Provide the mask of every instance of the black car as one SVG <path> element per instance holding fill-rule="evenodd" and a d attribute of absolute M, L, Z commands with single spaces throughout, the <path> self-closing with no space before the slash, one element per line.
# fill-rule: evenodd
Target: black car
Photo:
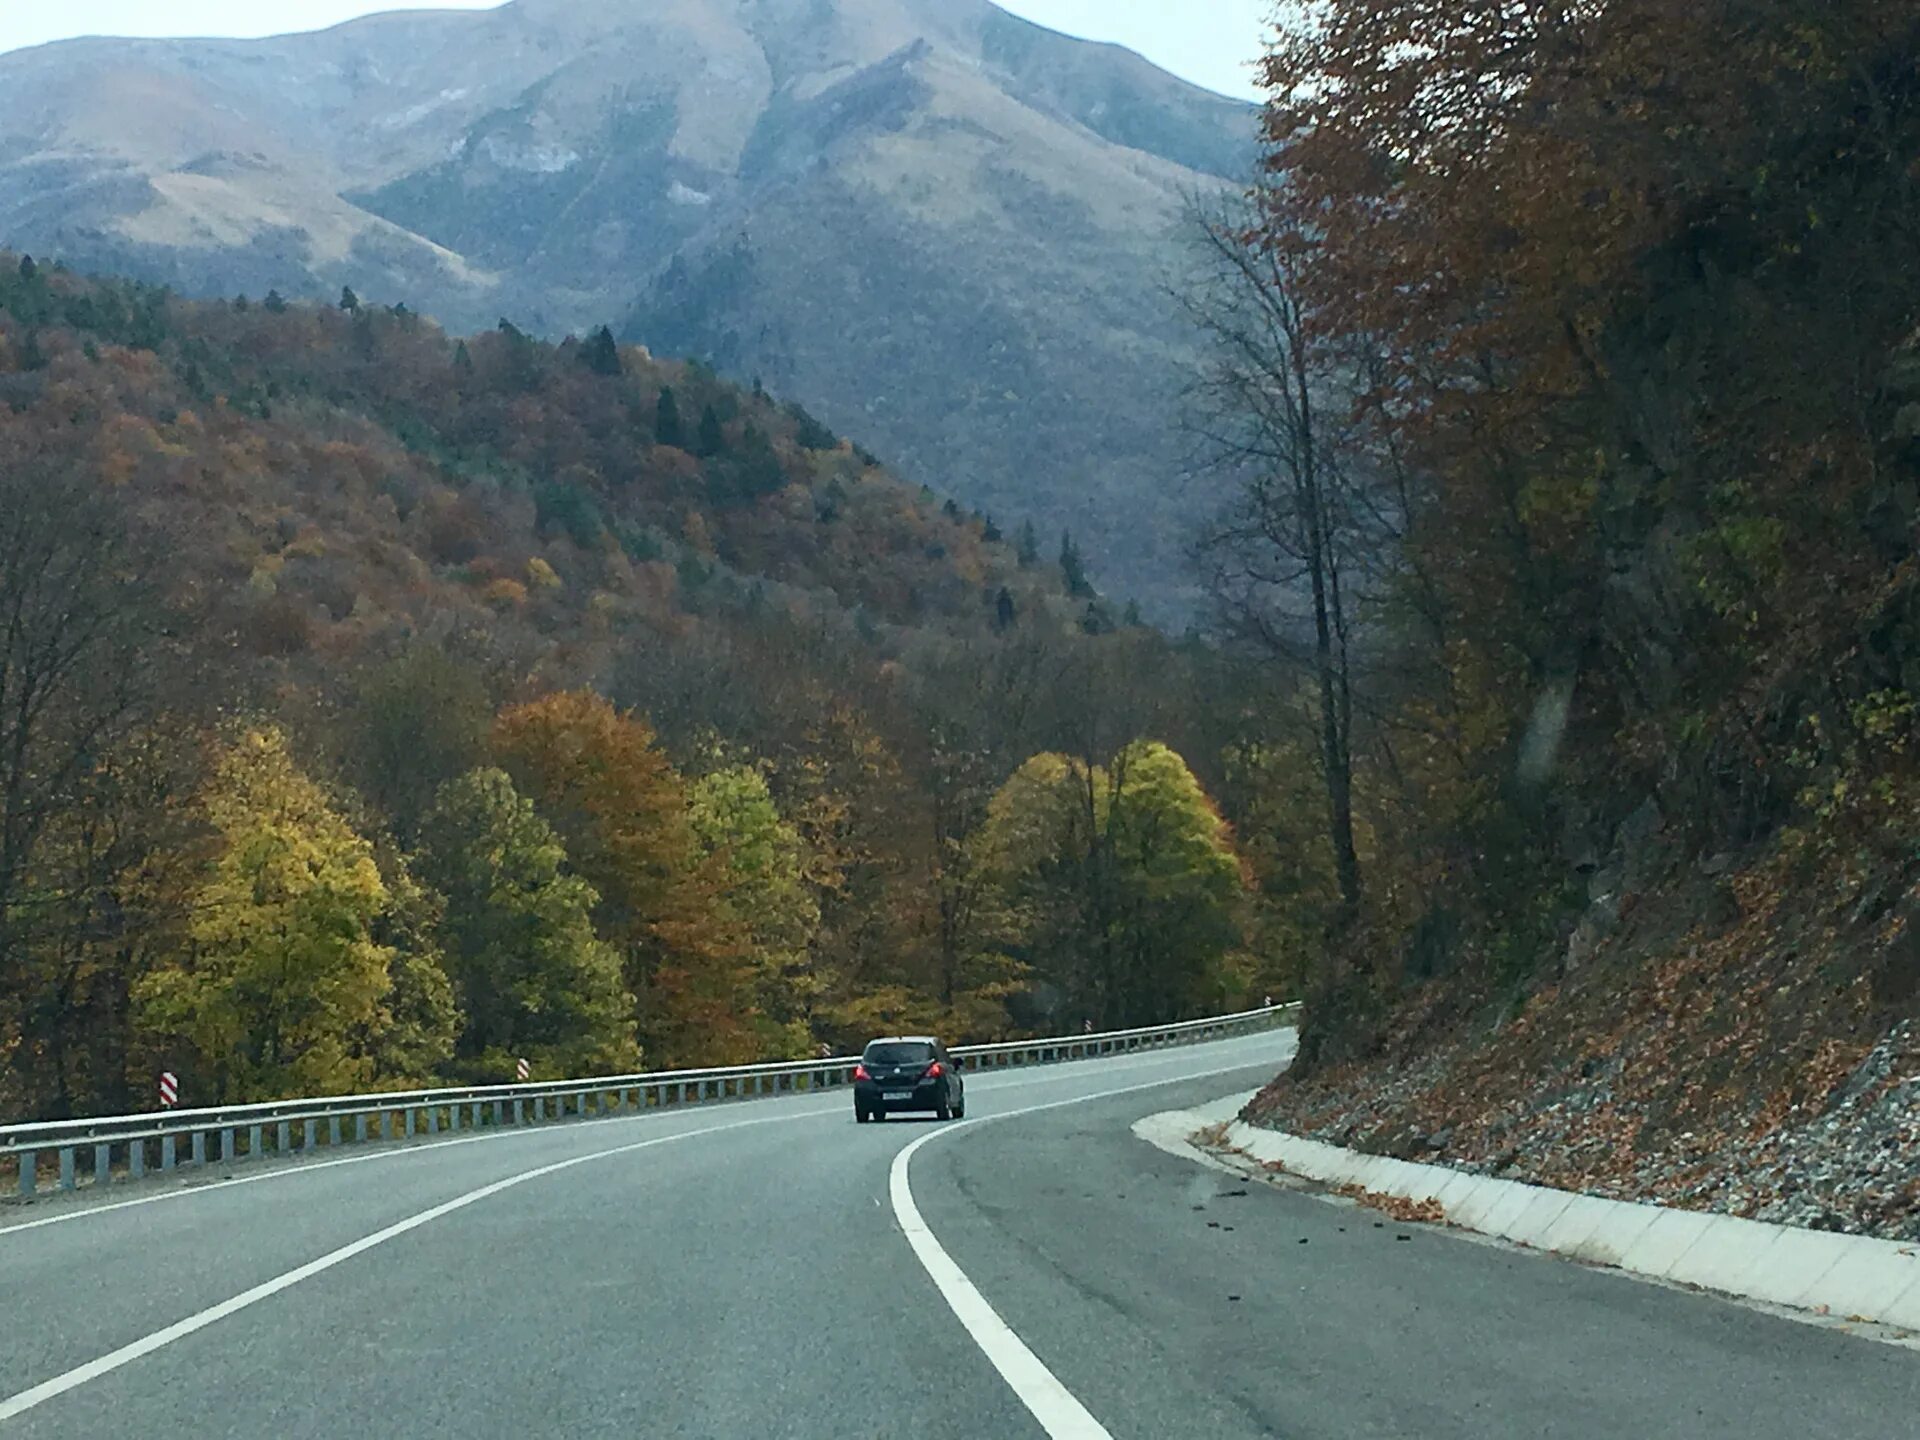
<path fill-rule="evenodd" d="M 854 1107 L 857 1121 L 864 1123 L 893 1112 L 932 1112 L 941 1120 L 965 1117 L 965 1087 L 961 1070 L 940 1040 L 927 1036 L 899 1036 L 876 1039 L 868 1044 L 854 1073 Z"/>

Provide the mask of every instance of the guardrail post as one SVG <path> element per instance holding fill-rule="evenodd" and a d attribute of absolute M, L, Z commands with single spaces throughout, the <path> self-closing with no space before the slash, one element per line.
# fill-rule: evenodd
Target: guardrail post
<path fill-rule="evenodd" d="M 138 1180 L 144 1178 L 146 1167 L 146 1138 L 138 1138 L 129 1142 L 128 1157 L 128 1172 L 130 1180 Z"/>
<path fill-rule="evenodd" d="M 341 1142 L 340 1120 L 339 1116 L 330 1116 L 328 1122 L 329 1144 L 337 1147 Z"/>
<path fill-rule="evenodd" d="M 310 1117 L 303 1122 L 303 1143 L 302 1148 L 304 1152 L 310 1152 L 317 1147 L 318 1135 L 318 1118 Z"/>
<path fill-rule="evenodd" d="M 73 1191 L 76 1187 L 74 1146 L 64 1146 L 58 1152 L 59 1175 L 58 1186 L 62 1191 Z"/>
<path fill-rule="evenodd" d="M 429 1105 L 425 1111 L 425 1127 L 428 1134 L 433 1135 L 438 1133 L 439 1125 L 439 1109 L 437 1105 Z"/>
<path fill-rule="evenodd" d="M 545 1120 L 545 1100 L 543 1096 L 534 1096 L 534 1102 L 533 1118 L 536 1123 Z"/>
<path fill-rule="evenodd" d="M 368 1137 L 368 1130 L 367 1117 L 365 1113 L 361 1113 L 354 1116 L 355 1126 L 355 1142 L 365 1142 Z"/>
<path fill-rule="evenodd" d="M 220 1130 L 219 1153 L 219 1159 L 222 1164 L 230 1163 L 233 1159 L 234 1131 L 231 1127 L 224 1127 Z"/>
<path fill-rule="evenodd" d="M 30 1150 L 19 1152 L 17 1190 L 20 1197 L 30 1197 L 35 1194 L 37 1182 L 37 1152 Z"/>
<path fill-rule="evenodd" d="M 256 1124 L 249 1128 L 249 1158 L 259 1158 L 262 1151 L 263 1141 L 263 1126 Z"/>
<path fill-rule="evenodd" d="M 161 1155 L 160 1168 L 164 1171 L 170 1171 L 175 1167 L 176 1159 L 176 1137 L 172 1134 L 168 1134 L 161 1137 Z"/>
<path fill-rule="evenodd" d="M 104 1186 L 111 1183 L 111 1144 L 95 1144 L 93 1162 L 93 1183 L 97 1186 Z"/>
<path fill-rule="evenodd" d="M 291 1149 L 290 1123 L 282 1119 L 276 1126 L 276 1153 L 283 1155 Z"/>
<path fill-rule="evenodd" d="M 190 1136 L 190 1165 L 194 1167 L 204 1166 L 206 1159 L 206 1133 L 195 1129 Z"/>
<path fill-rule="evenodd" d="M 496 1098 L 492 1103 L 494 1125 L 498 1127 L 504 1125 L 504 1102 Z M 515 1123 L 518 1123 L 517 1101 L 516 1108 Z"/>

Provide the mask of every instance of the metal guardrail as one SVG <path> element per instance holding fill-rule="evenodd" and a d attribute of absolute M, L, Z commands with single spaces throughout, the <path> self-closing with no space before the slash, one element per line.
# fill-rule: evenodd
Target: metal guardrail
<path fill-rule="evenodd" d="M 657 1110 L 720 1100 L 826 1090 L 847 1085 L 859 1060 L 851 1056 L 719 1068 L 331 1097 L 0 1126 L 0 1161 L 12 1156 L 17 1166 L 17 1193 L 24 1198 L 38 1193 L 42 1156 L 53 1156 L 60 1190 L 142 1178 L 156 1159 L 159 1172 L 209 1163 L 209 1140 L 218 1138 L 217 1163 L 461 1130 L 540 1124 L 566 1118 Z M 951 1054 L 969 1071 L 1041 1064 L 1203 1041 L 1281 1027 L 1298 1016 L 1295 1003 L 1152 1027 L 952 1048 Z"/>

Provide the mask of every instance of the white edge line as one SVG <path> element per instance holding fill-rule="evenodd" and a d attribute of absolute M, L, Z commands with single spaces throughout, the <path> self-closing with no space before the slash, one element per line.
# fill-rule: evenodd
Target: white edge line
<path fill-rule="evenodd" d="M 586 1164 L 673 1142 L 731 1130 L 809 1118 L 803 1114 L 761 1117 L 651 1138 L 550 1163 L 497 1180 L 394 1223 L 86 1363 L 0 1401 L 0 1422 L 12 1419 L 56 1397 L 103 1376 L 379 1246 L 459 1210 L 530 1181 Z"/>
<path fill-rule="evenodd" d="M 921 1148 L 935 1140 L 976 1125 L 1252 1069 L 1270 1062 L 1253 1061 L 1224 1068 L 1180 1075 L 1083 1096 L 1004 1111 L 923 1135 L 903 1148 L 892 1161 L 888 1189 L 897 1221 L 915 1256 L 972 1339 L 1052 1440 L 1113 1440 L 1105 1428 L 1012 1330 L 930 1231 L 914 1200 L 910 1180 L 911 1159 Z"/>

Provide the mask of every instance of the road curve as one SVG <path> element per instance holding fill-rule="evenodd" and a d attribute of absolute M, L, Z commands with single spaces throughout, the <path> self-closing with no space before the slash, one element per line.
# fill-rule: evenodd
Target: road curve
<path fill-rule="evenodd" d="M 46 1207 L 0 1218 L 0 1435 L 11 1436 L 276 1437 L 826 1437 L 853 1434 L 1156 1440 L 1160 1437 L 1792 1437 L 1911 1433 L 1920 1405 L 1920 1356 L 1717 1301 L 1412 1227 L 1202 1170 L 1134 1138 L 1132 1120 L 1257 1084 L 1285 1057 L 1287 1037 L 1269 1036 L 970 1079 L 968 1121 L 855 1126 L 845 1096 L 784 1098 L 514 1132 L 236 1176 L 245 1183 L 141 1191 L 134 1205 Z"/>

